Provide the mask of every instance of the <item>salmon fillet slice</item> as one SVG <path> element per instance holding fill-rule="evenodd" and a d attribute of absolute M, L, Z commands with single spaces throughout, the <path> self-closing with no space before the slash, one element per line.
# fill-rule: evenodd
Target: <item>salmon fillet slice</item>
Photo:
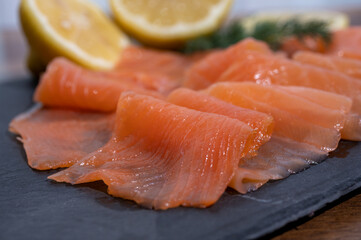
<path fill-rule="evenodd" d="M 112 133 L 114 121 L 114 114 L 83 112 L 67 110 L 42 108 L 38 106 L 22 114 L 12 120 L 9 127 L 11 132 L 20 135 L 19 141 L 23 143 L 26 153 L 29 166 L 35 169 L 41 170 L 45 170 L 71 166 L 88 154 L 96 150 L 109 141 Z"/>
<path fill-rule="evenodd" d="M 288 138 L 278 137 L 277 135 L 273 135 L 270 141 L 261 146 L 257 155 L 251 158 L 246 158 L 241 163 L 230 183 L 229 186 L 241 193 L 245 193 L 256 190 L 270 180 L 279 180 L 288 177 L 291 173 L 296 173 L 305 169 L 311 164 L 320 162 L 326 158 L 326 153 L 309 144 L 301 143 Z"/>
<path fill-rule="evenodd" d="M 305 168 L 312 162 L 318 162 L 324 159 L 328 153 L 336 148 L 340 139 L 340 132 L 345 121 L 345 111 L 328 108 L 283 90 L 287 87 L 282 87 L 274 85 L 264 86 L 252 82 L 234 83 L 217 83 L 208 88 L 205 92 L 220 99 L 238 106 L 251 109 L 269 114 L 273 116 L 275 123 L 274 131 L 270 141 L 263 145 L 256 156 L 242 158 L 239 164 L 239 169 L 236 173 L 230 185 L 238 191 L 244 193 L 250 190 L 255 190 L 266 182 L 271 179 L 279 179 L 288 176 L 290 173 L 299 171 Z M 320 94 L 327 94 L 324 91 Z"/>
<path fill-rule="evenodd" d="M 285 53 L 286 53 L 288 57 L 292 57 L 296 52 L 301 51 L 308 51 L 312 52 L 325 53 L 327 49 L 328 45 L 321 36 L 305 36 L 300 39 L 300 38 L 296 36 L 292 36 L 287 38 L 281 43 L 280 50 Z"/>
<path fill-rule="evenodd" d="M 114 78 L 109 78 L 104 74 L 90 71 L 78 66 L 63 58 L 57 58 L 49 64 L 45 73 L 42 77 L 34 95 L 34 100 L 41 103 L 46 106 L 57 107 L 68 107 L 82 109 L 102 111 L 115 111 L 118 99 L 121 93 L 129 90 L 161 98 L 162 96 L 158 93 L 154 91 L 148 90 L 138 83 L 127 78 L 114 80 Z"/>
<path fill-rule="evenodd" d="M 175 105 L 152 97 L 130 93 L 123 93 L 119 100 L 113 137 L 105 146 L 85 157 L 71 167 L 48 177 L 59 182 L 66 182 L 74 184 L 103 180 L 108 186 L 108 192 L 114 196 L 133 200 L 139 204 L 157 209 L 165 209 L 180 206 L 206 207 L 214 203 L 223 193 L 233 176 L 240 158 L 246 154 L 243 149 L 248 139 L 252 134 L 253 129 L 240 121 L 225 116 L 197 111 Z"/>
<path fill-rule="evenodd" d="M 101 82 L 105 79 L 123 82 L 126 81 L 126 84 L 130 82 L 131 83 L 135 83 L 139 88 L 147 90 L 154 91 L 166 96 L 174 89 L 178 87 L 179 84 L 176 83 L 167 76 L 163 74 L 154 72 L 153 73 L 149 73 L 138 71 L 133 71 L 125 69 L 113 71 L 103 72 L 94 72 L 94 77 L 99 79 Z"/>
<path fill-rule="evenodd" d="M 274 134 L 284 137 L 290 138 L 296 141 L 303 142 L 314 146 L 322 150 L 332 151 L 336 148 L 340 139 L 340 131 L 345 123 L 346 113 L 321 106 L 305 99 L 294 95 L 285 91 L 277 85 L 265 86 L 250 82 L 235 83 L 230 82 L 226 83 L 217 83 L 208 88 L 205 92 L 213 96 L 238 106 L 251 109 L 269 114 L 275 119 L 275 125 Z"/>
<path fill-rule="evenodd" d="M 293 59 L 301 63 L 313 65 L 319 67 L 330 70 L 338 71 L 339 72 L 355 78 L 361 79 L 361 59 L 359 60 L 334 56 L 327 55 L 305 51 L 299 51 L 293 55 Z"/>
<path fill-rule="evenodd" d="M 239 120 L 253 128 L 255 137 L 248 140 L 245 147 L 247 154 L 245 157 L 251 161 L 255 161 L 252 157 L 256 156 L 260 147 L 263 148 L 263 145 L 270 140 L 274 125 L 273 118 L 269 115 L 259 112 L 239 107 L 220 100 L 211 96 L 192 90 L 183 88 L 179 88 L 171 93 L 168 97 L 168 101 L 177 105 L 178 105 L 204 112 L 215 113 Z M 236 170 L 235 176 L 232 179 L 231 183 L 234 188 L 243 193 L 248 191 L 243 190 L 250 188 L 249 184 L 244 182 L 242 178 L 238 177 L 241 175 L 243 176 L 249 173 L 249 170 L 242 168 Z"/>
<path fill-rule="evenodd" d="M 355 27 L 350 27 L 346 29 L 339 30 L 334 32 L 332 36 L 332 41 L 331 45 L 327 51 L 328 54 L 332 55 L 336 55 L 341 57 L 350 58 L 361 60 L 361 27 L 357 26 L 353 26 Z"/>
<path fill-rule="evenodd" d="M 347 123 L 344 128 L 342 137 L 343 139 L 361 141 L 361 82 L 357 79 L 345 75 L 337 72 L 299 63 L 298 62 L 269 55 L 259 54 L 252 52 L 246 52 L 244 60 L 236 62 L 224 72 L 218 81 L 232 82 L 251 81 L 261 84 L 276 84 L 290 86 L 303 86 L 335 93 L 351 98 L 353 102 L 351 111 L 348 117 Z"/>
<path fill-rule="evenodd" d="M 237 43 L 222 51 L 217 51 L 208 55 L 194 64 L 187 73 L 183 86 L 189 88 L 196 90 L 204 89 L 216 81 L 221 75 L 234 61 L 242 59 L 246 50 L 258 52 L 265 54 L 271 54 L 272 52 L 266 43 L 250 38 L 248 38 Z"/>
<path fill-rule="evenodd" d="M 352 100 L 348 97 L 338 94 L 326 91 L 316 89 L 312 88 L 297 86 L 283 86 L 277 85 L 278 88 L 291 94 L 305 99 L 309 101 L 330 109 L 332 109 L 345 112 L 346 113 L 351 111 L 352 104 Z"/>
<path fill-rule="evenodd" d="M 255 136 L 253 140 L 250 139 L 247 143 L 246 147 L 249 155 L 256 155 L 258 148 L 269 140 L 273 131 L 274 125 L 273 118 L 269 115 L 259 112 L 239 107 L 220 100 L 216 98 L 200 92 L 184 88 L 180 88 L 175 90 L 168 96 L 167 101 L 177 105 L 185 107 L 203 112 L 219 114 L 242 121 L 252 128 Z"/>
<path fill-rule="evenodd" d="M 361 125 L 360 120 L 360 115 L 350 112 L 352 104 L 352 100 L 349 98 L 342 95 L 336 94 L 330 92 L 322 91 L 315 89 L 303 87 L 297 87 L 287 86 L 285 87 L 279 86 L 284 90 L 290 93 L 304 98 L 310 101 L 325 107 L 339 111 L 342 111 L 346 113 L 346 120 L 344 126 L 341 130 L 341 137 L 347 139 L 356 140 L 359 138 L 356 136 L 360 136 L 359 127 Z M 355 136 L 357 137 L 350 137 Z"/>
<path fill-rule="evenodd" d="M 121 60 L 115 67 L 114 71 L 122 71 L 135 72 L 144 74 L 149 75 L 160 75 L 167 78 L 167 83 L 175 87 L 179 87 L 185 78 L 185 74 L 188 68 L 195 62 L 203 58 L 205 54 L 195 54 L 187 56 L 174 52 L 161 50 L 157 50 L 134 46 L 130 46 L 125 49 L 122 53 Z"/>

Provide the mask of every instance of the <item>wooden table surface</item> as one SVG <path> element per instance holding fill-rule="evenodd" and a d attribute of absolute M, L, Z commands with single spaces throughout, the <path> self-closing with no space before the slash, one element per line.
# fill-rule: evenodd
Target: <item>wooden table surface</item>
<path fill-rule="evenodd" d="M 336 202 L 317 212 L 313 216 L 309 216 L 286 226 L 282 229 L 267 236 L 263 239 L 272 239 L 276 240 L 291 239 L 325 239 L 329 240 L 336 239 L 350 239 L 361 240 L 361 188 L 342 198 Z M 8 30 L 5 29 L 0 32 L 0 82 L 7 80 L 14 80 L 28 78 L 30 76 L 25 67 L 25 59 L 27 52 L 27 47 L 20 31 L 12 29 Z M 355 25 L 361 25 L 361 9 L 346 10 L 346 12 L 351 18 L 351 22 Z"/>

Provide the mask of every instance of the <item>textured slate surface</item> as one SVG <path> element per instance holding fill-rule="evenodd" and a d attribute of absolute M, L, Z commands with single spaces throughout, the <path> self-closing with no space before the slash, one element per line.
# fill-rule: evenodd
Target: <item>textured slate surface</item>
<path fill-rule="evenodd" d="M 1 184 L 0 199 L 0 239 L 238 239 L 257 238 L 278 229 L 288 223 L 307 215 L 357 188 L 361 187 L 361 144 L 350 142 L 342 142 L 341 147 L 333 156 L 322 163 L 284 180 L 267 184 L 258 191 L 245 195 L 236 194 L 228 190 L 215 205 L 206 209 L 178 208 L 165 211 L 155 211 L 142 208 L 130 201 L 114 198 L 106 194 L 106 186 L 100 182 L 75 186 L 53 182 L 46 179 L 50 171 L 41 172 L 30 169 L 27 165 L 24 151 L 21 144 L 17 142 L 15 137 L 7 131 L 9 121 L 17 114 L 31 107 L 32 84 L 27 80 L 0 85 L 0 180 Z"/>

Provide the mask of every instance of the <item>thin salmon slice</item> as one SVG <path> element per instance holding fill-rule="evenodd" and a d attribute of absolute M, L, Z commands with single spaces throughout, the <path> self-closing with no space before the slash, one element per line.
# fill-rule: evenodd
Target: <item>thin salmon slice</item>
<path fill-rule="evenodd" d="M 174 87 L 179 87 L 185 78 L 185 74 L 188 68 L 195 62 L 204 57 L 204 54 L 197 54 L 188 56 L 184 55 L 174 52 L 161 50 L 157 50 L 133 46 L 128 47 L 122 52 L 121 61 L 118 63 L 113 71 L 125 71 L 141 73 L 149 75 L 154 75 L 152 74 L 160 75 L 167 78 L 168 84 L 171 83 Z"/>
<path fill-rule="evenodd" d="M 132 83 L 139 87 L 143 89 L 154 91 L 166 96 L 173 90 L 179 86 L 179 84 L 175 83 L 170 77 L 163 74 L 154 72 L 152 73 L 147 73 L 139 71 L 133 71 L 124 69 L 122 70 L 118 70 L 114 71 L 114 70 L 106 72 L 93 72 L 94 78 L 98 78 L 101 81 L 108 80 L 112 80 L 121 82 Z"/>
<path fill-rule="evenodd" d="M 300 51 L 293 55 L 293 59 L 301 63 L 308 64 L 326 69 L 337 71 L 339 72 L 355 78 L 361 79 L 361 59 L 359 60 L 347 58 L 337 57 L 339 56 L 333 56 L 310 52 L 306 51 Z"/>
<path fill-rule="evenodd" d="M 88 154 L 96 150 L 106 144 L 109 140 L 112 134 L 115 116 L 114 114 L 83 112 L 67 110 L 41 108 L 38 106 L 14 118 L 10 124 L 10 131 L 21 136 L 18 139 L 23 143 L 26 152 L 28 163 L 32 168 L 40 170 L 45 170 L 71 166 Z"/>
<path fill-rule="evenodd" d="M 334 55 L 346 58 L 351 58 L 361 60 L 361 27 L 357 26 L 353 27 L 350 27 L 346 29 L 339 30 L 334 32 L 332 36 L 332 43 L 328 50 L 327 49 L 327 54 Z"/>
<path fill-rule="evenodd" d="M 303 86 L 336 93 L 351 98 L 353 102 L 351 111 L 346 124 L 344 128 L 342 137 L 343 139 L 361 141 L 361 82 L 357 79 L 350 77 L 338 72 L 324 69 L 304 64 L 299 63 L 295 61 L 281 58 L 269 55 L 259 54 L 252 52 L 246 52 L 244 60 L 236 62 L 224 72 L 218 81 L 236 82 L 247 81 L 252 81 L 261 84 L 276 84 L 290 86 Z"/>
<path fill-rule="evenodd" d="M 286 53 L 288 57 L 292 57 L 293 55 L 299 51 L 309 51 L 314 52 L 325 53 L 327 49 L 328 45 L 321 37 L 311 36 L 306 36 L 301 39 L 295 35 L 284 40 L 280 47 L 281 51 L 285 52 Z"/>
<path fill-rule="evenodd" d="M 221 83 L 215 84 L 208 88 L 205 92 L 213 96 L 238 106 L 251 109 L 272 115 L 275 120 L 275 125 L 274 134 L 312 145 L 322 150 L 332 151 L 336 148 L 340 139 L 340 131 L 344 125 L 347 113 L 322 106 L 288 92 L 276 85 L 265 86 L 251 82 L 233 83 Z"/>
<path fill-rule="evenodd" d="M 206 90 L 204 92 L 230 103 L 245 108 L 251 109 L 272 115 L 275 121 L 275 127 L 271 140 L 263 145 L 256 156 L 241 159 L 238 169 L 230 185 L 238 191 L 244 193 L 251 190 L 255 190 L 269 180 L 283 178 L 287 176 L 291 173 L 299 171 L 305 168 L 311 163 L 321 161 L 327 156 L 328 152 L 333 151 L 337 146 L 340 139 L 340 132 L 346 119 L 346 113 L 342 110 L 337 110 L 323 106 L 293 94 L 284 90 L 285 87 L 280 87 L 275 85 L 265 86 L 250 82 L 234 83 L 218 83 L 213 85 Z M 327 94 L 323 92 L 320 94 Z"/>
<path fill-rule="evenodd" d="M 280 86 L 279 84 L 278 88 L 283 90 L 293 95 L 301 97 L 307 100 L 327 108 L 345 112 L 346 113 L 351 111 L 352 104 L 352 100 L 348 97 L 338 94 L 326 91 L 311 88 L 298 86 Z"/>
<path fill-rule="evenodd" d="M 246 147 L 248 154 L 253 155 L 257 153 L 258 148 L 269 140 L 271 136 L 274 126 L 273 118 L 269 115 L 259 112 L 239 107 L 232 104 L 227 103 L 209 95 L 189 89 L 184 88 L 180 88 L 175 90 L 168 96 L 167 101 L 177 105 L 185 107 L 203 112 L 213 113 L 222 115 L 239 120 L 245 123 L 253 129 L 255 133 L 255 137 L 247 142 Z"/>
<path fill-rule="evenodd" d="M 346 120 L 343 129 L 341 130 L 341 134 L 342 138 L 348 138 L 344 136 L 357 136 L 355 137 L 348 137 L 351 139 L 357 140 L 361 133 L 356 131 L 358 131 L 360 124 L 360 114 L 351 113 L 350 111 L 352 104 L 352 100 L 349 98 L 342 95 L 336 94 L 329 92 L 303 87 L 296 87 L 288 86 L 284 87 L 280 86 L 284 90 L 290 93 L 304 98 L 310 101 L 318 104 L 327 108 L 333 109 L 338 111 L 342 111 L 346 113 Z"/>
<path fill-rule="evenodd" d="M 266 43 L 250 38 L 241 41 L 222 51 L 217 51 L 208 55 L 194 64 L 187 73 L 186 79 L 183 85 L 184 87 L 189 88 L 196 90 L 204 89 L 216 81 L 221 75 L 234 61 L 242 59 L 244 55 L 243 52 L 247 50 L 261 53 L 266 54 L 271 54 L 272 52 Z"/>
<path fill-rule="evenodd" d="M 82 109 L 102 111 L 115 111 L 117 105 L 118 99 L 122 92 L 129 90 L 161 98 L 163 96 L 158 93 L 144 88 L 136 82 L 125 78 L 116 80 L 107 78 L 104 74 L 90 71 L 78 66 L 63 58 L 57 58 L 49 64 L 45 73 L 42 77 L 34 95 L 34 100 L 41 103 L 46 106 L 57 107 L 68 107 Z"/>
<path fill-rule="evenodd" d="M 241 121 L 253 128 L 255 137 L 248 140 L 245 147 L 245 151 L 249 153 L 244 157 L 251 160 L 249 161 L 254 161 L 253 157 L 258 154 L 258 149 L 267 142 L 268 142 L 271 136 L 274 126 L 273 118 L 269 115 L 259 112 L 239 107 L 220 100 L 211 96 L 192 90 L 183 88 L 179 88 L 169 95 L 167 100 L 174 104 L 204 112 L 214 113 L 230 117 Z M 231 186 L 235 189 L 243 193 L 247 192 L 250 187 L 248 183 L 244 181 L 244 176 L 250 174 L 248 169 L 243 168 L 239 168 L 232 179 Z M 243 163 L 246 160 L 240 159 Z M 241 179 L 240 176 L 243 176 Z"/>
<path fill-rule="evenodd" d="M 311 164 L 320 162 L 325 159 L 327 154 L 323 151 L 318 149 L 311 145 L 292 140 L 292 139 L 280 137 L 273 135 L 270 141 L 261 146 L 257 155 L 249 159 L 245 158 L 241 163 L 230 183 L 229 186 L 241 193 L 245 193 L 256 190 L 270 180 L 279 180 L 288 177 L 291 173 L 296 173 L 305 169 Z"/>
<path fill-rule="evenodd" d="M 120 96 L 113 137 L 105 146 L 87 156 L 71 167 L 48 177 L 59 182 L 66 182 L 74 184 L 103 180 L 108 186 L 108 192 L 114 196 L 133 200 L 139 204 L 157 209 L 165 209 L 180 206 L 206 207 L 214 203 L 223 193 L 233 176 L 240 158 L 245 155 L 243 149 L 253 129 L 240 121 L 225 116 L 197 111 L 175 105 L 152 97 L 130 93 L 124 93 Z"/>

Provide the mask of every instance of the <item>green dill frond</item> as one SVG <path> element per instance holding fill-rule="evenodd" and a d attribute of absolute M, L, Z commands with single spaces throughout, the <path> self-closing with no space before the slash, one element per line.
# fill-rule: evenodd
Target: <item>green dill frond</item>
<path fill-rule="evenodd" d="M 253 32 L 250 33 L 250 36 L 256 39 L 266 42 L 270 47 L 270 48 L 275 50 L 279 48 L 283 37 L 281 33 L 280 34 L 280 29 L 281 27 L 279 23 L 274 21 L 267 21 L 265 22 L 260 22 L 255 25 Z"/>
<path fill-rule="evenodd" d="M 183 50 L 186 53 L 190 53 L 198 51 L 202 51 L 217 48 L 225 48 L 247 37 L 246 31 L 243 26 L 237 22 L 235 22 L 221 30 L 214 33 L 208 36 L 205 36 L 194 39 L 187 42 Z"/>
<path fill-rule="evenodd" d="M 331 33 L 327 22 L 316 20 L 305 22 L 301 22 L 296 18 L 284 22 L 270 21 L 258 22 L 253 29 L 247 32 L 241 23 L 237 21 L 225 28 L 210 35 L 191 40 L 187 42 L 183 50 L 184 53 L 189 53 L 217 48 L 225 48 L 245 38 L 250 37 L 266 42 L 273 50 L 279 49 L 283 42 L 287 37 L 294 36 L 302 40 L 305 36 L 316 37 L 321 37 L 326 44 L 331 43 Z"/>

